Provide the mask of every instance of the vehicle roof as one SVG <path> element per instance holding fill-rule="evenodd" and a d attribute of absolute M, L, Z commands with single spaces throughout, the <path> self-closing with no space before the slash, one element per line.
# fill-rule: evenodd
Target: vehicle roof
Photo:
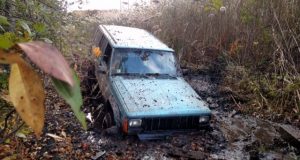
<path fill-rule="evenodd" d="M 160 50 L 167 51 L 171 51 L 173 52 L 174 50 L 170 48 L 165 44 L 155 37 L 150 33 L 145 30 L 142 29 L 129 27 L 112 25 L 100 25 L 99 27 L 106 36 L 113 48 L 128 48 L 147 49 Z"/>

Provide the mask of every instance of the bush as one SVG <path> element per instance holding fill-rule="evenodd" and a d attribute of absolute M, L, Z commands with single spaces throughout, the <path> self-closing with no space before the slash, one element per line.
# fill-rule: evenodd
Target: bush
<path fill-rule="evenodd" d="M 223 81 L 222 85 L 230 88 L 234 92 L 244 96 L 247 101 L 243 101 L 245 110 L 258 111 L 281 117 L 287 116 L 292 119 L 299 120 L 300 110 L 300 90 L 299 86 L 300 58 L 300 1 L 278 0 L 268 0 L 264 1 L 258 0 L 235 1 L 229 0 L 173 0 L 171 1 L 161 1 L 156 6 L 135 8 L 135 11 L 123 13 L 118 24 L 140 27 L 148 30 L 152 32 L 161 39 L 175 49 L 181 64 L 186 64 L 194 67 L 198 69 L 207 69 L 213 71 L 221 71 Z"/>

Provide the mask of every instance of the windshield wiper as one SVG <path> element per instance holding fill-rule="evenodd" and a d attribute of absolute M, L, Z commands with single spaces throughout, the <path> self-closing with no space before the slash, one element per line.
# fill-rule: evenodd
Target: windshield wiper
<path fill-rule="evenodd" d="M 145 76 L 143 74 L 135 73 L 116 73 L 112 74 L 112 76 Z"/>
<path fill-rule="evenodd" d="M 169 74 L 165 74 L 155 73 L 147 73 L 144 75 L 149 76 L 153 76 L 157 77 L 161 76 L 166 77 L 166 76 L 172 78 L 176 78 L 176 76 L 173 76 Z"/>
<path fill-rule="evenodd" d="M 178 78 L 176 76 L 168 74 L 161 74 L 162 76 L 166 76 L 172 78 Z"/>
<path fill-rule="evenodd" d="M 146 76 L 160 76 L 162 74 L 158 73 L 145 73 Z"/>
<path fill-rule="evenodd" d="M 177 77 L 169 74 L 152 73 L 147 73 L 143 74 L 137 73 L 115 73 L 111 75 L 114 76 L 137 76 L 149 78 L 150 77 L 166 77 L 171 78 L 175 78 Z"/>

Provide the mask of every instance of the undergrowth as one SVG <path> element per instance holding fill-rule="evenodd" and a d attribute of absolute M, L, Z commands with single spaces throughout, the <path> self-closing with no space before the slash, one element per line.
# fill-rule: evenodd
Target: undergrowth
<path fill-rule="evenodd" d="M 152 32 L 170 46 L 175 49 L 181 64 L 198 70 L 219 71 L 217 75 L 222 81 L 220 89 L 226 88 L 232 92 L 232 100 L 236 105 L 239 110 L 273 120 L 282 121 L 299 125 L 300 113 L 300 78 L 299 74 L 300 70 L 300 1 L 278 0 L 248 0 L 244 1 L 234 0 L 209 0 L 199 1 L 173 0 L 171 1 L 160 1 L 155 6 L 149 7 L 137 7 L 134 11 L 122 13 L 120 17 L 114 24 L 118 24 L 143 28 Z"/>

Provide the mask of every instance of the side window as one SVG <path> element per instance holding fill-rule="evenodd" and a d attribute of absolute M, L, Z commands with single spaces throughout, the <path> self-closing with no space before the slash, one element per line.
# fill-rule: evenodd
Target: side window
<path fill-rule="evenodd" d="M 111 56 L 112 50 L 111 46 L 108 44 L 107 43 L 106 49 L 104 53 L 103 61 L 104 59 L 104 61 L 107 65 L 108 67 L 109 65 Z"/>
<path fill-rule="evenodd" d="M 99 43 L 99 46 L 101 50 L 103 55 L 102 58 L 102 62 L 103 62 L 108 66 L 109 66 L 110 60 L 112 49 L 107 40 L 104 35 L 103 37 L 102 35 L 102 37 Z"/>

